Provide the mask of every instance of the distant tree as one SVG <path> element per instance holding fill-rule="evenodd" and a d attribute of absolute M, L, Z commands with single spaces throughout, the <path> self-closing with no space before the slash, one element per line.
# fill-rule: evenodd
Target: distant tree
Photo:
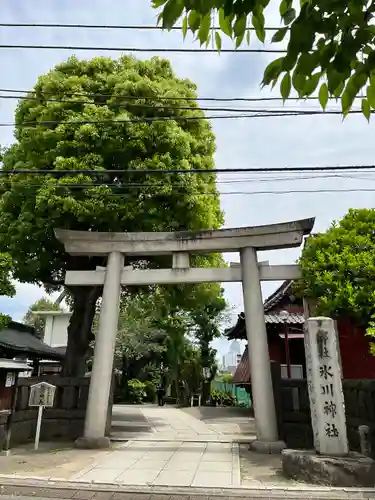
<path fill-rule="evenodd" d="M 156 323 L 160 314 L 158 310 L 158 304 L 163 298 L 159 293 L 151 294 L 146 291 L 142 291 L 137 294 L 123 294 L 121 304 L 115 353 L 115 366 L 122 371 L 122 379 L 124 382 L 131 379 L 142 379 L 142 372 L 146 366 L 155 365 L 160 367 L 161 359 L 163 352 L 165 352 L 165 344 L 166 332 L 157 326 Z"/>
<path fill-rule="evenodd" d="M 210 369 L 210 375 L 209 379 L 203 382 L 203 400 L 206 401 L 209 395 L 210 381 L 214 378 L 217 369 L 215 360 L 216 352 L 211 347 L 211 342 L 216 338 L 220 337 L 221 334 L 220 329 L 228 313 L 228 305 L 223 295 L 223 290 L 219 284 L 211 283 L 197 290 L 196 303 L 194 309 L 190 312 L 194 327 L 194 335 L 200 350 L 200 358 L 202 366 Z"/>
<path fill-rule="evenodd" d="M 0 296 L 5 296 L 12 297 L 15 295 L 16 291 L 15 287 L 11 280 L 12 272 L 12 261 L 9 255 L 4 253 L 0 253 Z M 6 326 L 11 320 L 11 316 L 1 313 L 0 314 L 0 330 Z"/>
<path fill-rule="evenodd" d="M 35 328 L 37 338 L 42 339 L 44 335 L 45 317 L 34 314 L 35 311 L 59 311 L 63 310 L 60 305 L 56 303 L 50 299 L 46 297 L 42 297 L 30 306 L 23 319 L 24 323 L 31 326 Z"/>
<path fill-rule="evenodd" d="M 331 227 L 326 231 L 308 238 L 299 261 L 303 277 L 295 283 L 295 291 L 300 295 L 313 300 L 316 307 L 316 313 L 336 318 L 340 315 L 350 317 L 358 324 L 368 329 L 367 333 L 374 337 L 375 292 L 375 209 L 351 209 L 341 220 L 333 223 Z"/>

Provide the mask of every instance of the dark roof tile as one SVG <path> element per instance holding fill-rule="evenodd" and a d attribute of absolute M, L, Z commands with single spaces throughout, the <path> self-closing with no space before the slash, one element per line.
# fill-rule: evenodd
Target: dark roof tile
<path fill-rule="evenodd" d="M 35 355 L 41 358 L 58 359 L 62 359 L 64 355 L 38 339 L 32 334 L 33 330 L 32 327 L 15 322 L 11 322 L 8 326 L 0 331 L 0 346 L 7 349 L 26 354 L 31 356 Z"/>

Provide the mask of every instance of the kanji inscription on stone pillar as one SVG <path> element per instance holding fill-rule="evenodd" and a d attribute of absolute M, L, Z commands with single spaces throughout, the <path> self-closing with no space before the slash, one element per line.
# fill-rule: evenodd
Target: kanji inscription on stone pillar
<path fill-rule="evenodd" d="M 324 317 L 316 317 L 307 319 L 307 330 L 305 334 L 306 367 L 314 440 L 314 445 L 316 452 L 322 455 L 337 456 L 344 456 L 349 453 L 346 424 L 344 396 L 342 386 L 342 376 L 338 338 L 333 319 Z"/>

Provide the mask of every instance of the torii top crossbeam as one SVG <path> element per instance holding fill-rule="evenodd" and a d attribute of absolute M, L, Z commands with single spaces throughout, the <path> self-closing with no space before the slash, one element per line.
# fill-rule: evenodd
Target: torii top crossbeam
<path fill-rule="evenodd" d="M 156 255 L 169 254 L 177 252 L 194 253 L 234 252 L 246 247 L 252 247 L 257 250 L 266 250 L 296 247 L 300 246 L 304 235 L 309 235 L 315 222 L 314 218 L 275 224 L 248 227 L 214 230 L 166 232 L 107 232 L 79 231 L 55 229 L 55 234 L 58 240 L 64 244 L 66 250 L 69 254 L 94 256 L 105 255 L 115 251 L 130 255 Z"/>

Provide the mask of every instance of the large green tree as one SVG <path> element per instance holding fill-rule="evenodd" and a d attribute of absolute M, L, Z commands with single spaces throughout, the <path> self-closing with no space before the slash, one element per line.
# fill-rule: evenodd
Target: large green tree
<path fill-rule="evenodd" d="M 16 291 L 15 287 L 12 281 L 12 261 L 10 255 L 4 253 L 0 253 L 0 296 L 5 296 L 12 297 L 15 295 Z M 6 326 L 11 320 L 11 316 L 1 313 L 0 314 L 0 330 Z"/>
<path fill-rule="evenodd" d="M 157 58 L 143 61 L 127 56 L 116 60 L 100 57 L 86 61 L 73 57 L 39 78 L 32 93 L 18 104 L 15 116 L 15 142 L 3 155 L 3 170 L 9 175 L 14 169 L 30 171 L 1 177 L 0 231 L 0 251 L 7 251 L 12 256 L 15 276 L 18 280 L 57 288 L 62 286 L 66 270 L 91 269 L 104 264 L 103 259 L 68 256 L 54 236 L 54 228 L 99 231 L 153 231 L 196 230 L 219 227 L 223 221 L 214 175 L 209 173 L 184 175 L 141 174 L 142 170 L 184 169 L 213 169 L 214 163 L 215 140 L 209 122 L 201 119 L 204 115 L 195 102 L 196 86 L 188 80 L 181 80 L 174 74 L 169 61 Z M 63 375 L 82 375 L 85 370 L 85 358 L 92 335 L 91 328 L 101 287 L 69 287 L 73 311 L 68 333 L 68 344 Z M 166 96 L 188 97 L 193 99 L 190 106 L 197 109 L 169 109 L 180 101 L 161 99 Z M 45 169 L 49 174 L 31 174 L 34 169 Z M 85 173 L 86 169 L 97 171 L 95 175 Z M 160 259 L 146 264 L 161 265 Z M 127 170 L 138 170 L 138 174 L 130 174 Z"/>
<path fill-rule="evenodd" d="M 276 58 L 269 64 L 264 73 L 263 84 L 275 86 L 281 76 L 280 90 L 283 98 L 288 98 L 293 87 L 301 98 L 309 97 L 318 89 L 321 106 L 325 109 L 329 97 L 340 98 L 344 115 L 348 113 L 358 92 L 365 87 L 368 96 L 362 100 L 362 110 L 366 118 L 370 117 L 371 109 L 375 109 L 375 27 L 373 22 L 375 9 L 375 2 L 371 0 L 283 0 L 279 1 L 261 0 L 152 0 L 153 7 L 160 9 L 159 21 L 165 29 L 170 29 L 182 19 L 182 29 L 185 37 L 188 30 L 195 34 L 201 44 L 208 43 L 213 35 L 218 51 L 221 49 L 223 34 L 232 39 L 236 48 L 251 41 L 249 28 L 254 28 L 257 39 L 264 43 L 266 37 L 266 9 L 270 4 L 278 3 L 283 26 L 272 35 L 272 43 L 277 44 L 287 40 L 285 55 Z M 219 26 L 218 30 L 210 29 L 217 19 Z M 284 45 L 276 47 L 282 50 Z"/>
<path fill-rule="evenodd" d="M 36 335 L 39 339 L 43 339 L 44 333 L 45 319 L 43 316 L 39 316 L 34 312 L 39 311 L 58 311 L 62 310 L 61 306 L 49 298 L 47 297 L 43 297 L 39 299 L 29 307 L 23 319 L 24 323 L 31 326 L 35 328 Z"/>
<path fill-rule="evenodd" d="M 165 301 L 161 290 L 157 288 L 151 292 L 148 290 L 141 290 L 136 294 L 124 293 L 121 302 L 117 337 L 116 342 L 115 359 L 116 367 L 122 371 L 122 381 L 142 378 L 142 371 L 148 365 L 160 366 L 162 356 L 165 351 L 166 332 L 158 325 L 161 318 L 161 310 L 158 306 Z"/>
<path fill-rule="evenodd" d="M 368 329 L 375 311 L 375 209 L 352 209 L 339 221 L 333 223 L 331 227 L 325 232 L 317 234 L 308 238 L 302 252 L 299 262 L 302 272 L 302 279 L 295 283 L 297 292 L 316 303 L 316 313 L 336 318 L 341 314 L 351 318 L 357 323 Z"/>

